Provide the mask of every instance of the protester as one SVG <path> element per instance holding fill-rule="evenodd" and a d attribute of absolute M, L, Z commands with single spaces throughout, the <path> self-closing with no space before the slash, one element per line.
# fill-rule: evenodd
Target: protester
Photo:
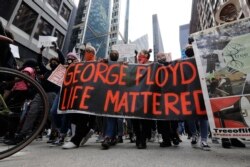
<path fill-rule="evenodd" d="M 50 69 L 46 69 L 48 68 L 43 64 L 42 57 L 42 53 L 44 49 L 43 45 L 40 50 L 40 54 L 37 59 L 38 64 L 42 74 L 43 74 L 41 79 L 40 77 L 41 84 L 46 93 L 46 94 L 48 98 L 49 108 L 52 106 L 53 101 L 60 89 L 60 87 L 47 80 L 48 78 L 60 63 L 64 63 L 65 59 L 64 59 L 63 55 L 58 52 L 58 58 L 54 57 L 49 60 L 49 63 Z M 43 106 L 41 96 L 37 93 L 34 98 L 31 102 L 29 110 L 26 117 L 25 121 L 19 134 L 16 135 L 15 139 L 8 142 L 7 144 L 11 145 L 16 144 L 22 141 L 22 139 L 29 135 L 32 130 L 33 126 L 35 123 L 38 116 L 41 111 L 41 107 L 39 106 Z M 54 48 L 58 51 L 57 47 Z"/>
<path fill-rule="evenodd" d="M 147 145 L 146 144 L 147 135 L 150 133 L 151 129 L 150 125 L 152 120 L 140 119 L 132 119 L 133 127 L 134 133 L 135 131 L 136 139 L 136 147 L 139 149 L 146 149 Z M 149 64 L 150 52 L 151 54 L 152 50 L 141 50 L 138 54 L 137 56 L 137 60 L 138 64 Z"/>
<path fill-rule="evenodd" d="M 70 128 L 70 123 L 68 114 L 58 114 L 57 112 L 57 108 L 59 101 L 60 94 L 58 93 L 56 96 L 56 97 L 50 110 L 51 120 L 52 118 L 51 123 L 55 125 L 56 130 L 59 135 L 54 140 L 47 142 L 52 144 L 52 146 L 60 146 L 64 144 L 64 141 L 68 131 Z M 77 53 L 69 52 L 66 57 L 66 62 L 65 66 L 68 67 L 70 64 L 79 62 L 79 57 L 75 54 Z"/>
<path fill-rule="evenodd" d="M 172 146 L 171 140 L 172 141 L 174 145 L 179 145 L 180 140 L 179 137 L 177 130 L 178 128 L 178 121 L 161 120 L 157 120 L 157 122 L 158 132 L 163 135 L 162 136 L 163 142 L 160 143 L 160 147 L 167 147 Z M 167 62 L 166 57 L 167 56 L 163 53 L 159 52 L 156 56 L 158 63 L 162 64 L 166 66 L 170 65 L 171 63 L 172 62 Z"/>
<path fill-rule="evenodd" d="M 200 143 L 200 147 L 204 150 L 208 151 L 210 150 L 210 146 L 207 144 L 208 132 L 208 120 L 206 119 L 201 119 L 195 120 L 193 119 L 186 122 L 188 122 L 188 126 L 192 135 L 191 141 L 191 145 L 195 147 L 197 145 L 198 141 L 198 136 L 196 120 L 198 123 L 200 132 L 201 139 Z M 194 52 L 192 46 L 192 42 L 195 41 L 191 38 L 189 38 L 189 43 L 187 47 L 186 48 L 185 53 L 188 58 L 193 57 L 194 57 Z"/>
<path fill-rule="evenodd" d="M 70 114 L 71 119 L 71 123 L 75 124 L 76 128 L 75 129 L 75 133 L 74 135 L 69 142 L 63 143 L 65 144 L 61 147 L 64 149 L 69 149 L 76 148 L 80 146 L 83 146 L 92 135 L 93 135 L 94 131 L 94 124 L 96 117 L 92 115 L 84 114 L 80 114 L 74 113 L 76 114 Z M 91 46 L 86 46 L 85 50 L 84 61 L 87 62 L 96 61 L 96 55 L 95 57 L 96 52 L 95 48 Z"/>
<path fill-rule="evenodd" d="M 103 142 L 102 143 L 102 147 L 105 149 L 109 149 L 111 145 L 112 146 L 116 144 L 116 142 L 122 143 L 123 141 L 122 136 L 123 138 L 123 120 L 122 118 L 106 117 L 106 126 L 104 131 L 105 137 Z M 111 50 L 110 54 L 109 55 L 110 63 L 115 62 L 117 62 L 119 58 L 119 54 L 117 50 Z M 118 133 L 118 139 L 116 139 L 117 131 Z"/>

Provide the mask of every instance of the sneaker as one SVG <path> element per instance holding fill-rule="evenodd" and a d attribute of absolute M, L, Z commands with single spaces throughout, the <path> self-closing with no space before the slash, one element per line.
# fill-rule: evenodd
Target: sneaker
<path fill-rule="evenodd" d="M 3 143 L 7 145 L 16 145 L 20 143 L 24 140 L 26 136 L 22 134 L 16 134 L 14 138 L 8 139 L 4 139 Z"/>
<path fill-rule="evenodd" d="M 48 140 L 47 143 L 51 143 L 55 142 L 57 138 L 59 135 L 58 131 L 56 130 L 52 130 L 51 132 Z"/>
<path fill-rule="evenodd" d="M 117 142 L 119 143 L 123 143 L 123 137 L 122 136 L 118 136 Z"/>
<path fill-rule="evenodd" d="M 230 138 L 232 146 L 243 148 L 247 146 L 246 145 L 240 141 L 240 140 L 236 138 L 232 138 L 231 140 Z"/>
<path fill-rule="evenodd" d="M 76 146 L 73 142 L 69 142 L 65 143 L 62 147 L 64 149 L 70 149 L 77 148 L 77 144 Z"/>
<path fill-rule="evenodd" d="M 102 134 L 98 134 L 100 135 L 97 135 L 96 143 L 102 143 L 104 140 L 104 138 Z"/>
<path fill-rule="evenodd" d="M 109 148 L 111 144 L 111 139 L 108 137 L 106 137 L 102 143 L 103 150 L 104 149 L 109 149 Z"/>
<path fill-rule="evenodd" d="M 175 145 L 179 145 L 179 139 L 177 138 L 173 138 L 173 144 Z"/>
<path fill-rule="evenodd" d="M 80 146 L 82 146 L 88 141 L 89 137 L 90 139 L 93 134 L 94 134 L 94 130 L 92 129 L 90 129 L 88 133 L 81 141 L 79 145 Z"/>
<path fill-rule="evenodd" d="M 191 139 L 191 145 L 194 146 L 198 143 L 198 139 L 197 136 L 193 136 Z"/>
<path fill-rule="evenodd" d="M 51 146 L 62 146 L 64 143 L 64 137 L 61 137 L 59 138 L 55 141 L 51 143 Z"/>
<path fill-rule="evenodd" d="M 147 147 L 146 143 L 140 143 L 137 145 L 137 149 L 146 149 Z"/>
<path fill-rule="evenodd" d="M 212 143 L 215 144 L 219 144 L 219 142 L 217 138 L 212 137 Z"/>
<path fill-rule="evenodd" d="M 160 147 L 168 147 L 172 146 L 171 142 L 169 141 L 165 142 L 167 141 L 164 141 L 160 143 Z"/>
<path fill-rule="evenodd" d="M 117 143 L 117 139 L 116 138 L 112 138 L 110 142 L 111 147 L 112 146 L 115 146 Z"/>
<path fill-rule="evenodd" d="M 208 142 L 202 141 L 201 142 L 201 146 L 202 150 L 209 151 L 210 151 L 210 146 L 206 143 Z"/>
<path fill-rule="evenodd" d="M 222 145 L 222 147 L 225 148 L 231 148 L 232 145 L 229 139 L 227 138 L 223 138 L 221 139 Z"/>

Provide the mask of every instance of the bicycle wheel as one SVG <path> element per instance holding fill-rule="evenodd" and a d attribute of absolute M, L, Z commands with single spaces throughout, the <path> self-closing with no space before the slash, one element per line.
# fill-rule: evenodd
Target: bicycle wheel
<path fill-rule="evenodd" d="M 47 120 L 49 106 L 46 94 L 43 89 L 38 82 L 33 79 L 27 75 L 19 71 L 7 68 L 0 67 L 0 114 L 0 159 L 5 158 L 21 150 L 30 143 L 36 138 L 43 128 Z M 36 112 L 36 116 L 31 117 L 32 111 L 27 110 L 27 105 L 26 101 L 29 100 L 31 101 L 38 96 L 40 100 L 39 106 Z M 22 136 L 21 139 L 19 135 L 19 141 L 11 144 L 10 141 L 14 141 L 17 137 L 22 131 L 24 127 L 25 122 L 28 117 L 34 119 L 32 126 L 29 131 L 29 132 Z M 17 91 L 13 91 L 13 85 L 19 82 L 23 82 L 29 87 L 26 89 Z M 26 108 L 22 107 L 26 104 Z M 10 92 L 9 94 L 5 92 Z"/>

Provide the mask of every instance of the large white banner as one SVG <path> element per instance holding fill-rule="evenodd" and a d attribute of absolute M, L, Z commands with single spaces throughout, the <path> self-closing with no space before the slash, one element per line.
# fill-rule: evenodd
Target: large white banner
<path fill-rule="evenodd" d="M 201 83 L 211 130 L 215 137 L 226 138 L 250 138 L 250 18 L 226 24 L 193 34 L 194 41 L 193 46 Z"/>

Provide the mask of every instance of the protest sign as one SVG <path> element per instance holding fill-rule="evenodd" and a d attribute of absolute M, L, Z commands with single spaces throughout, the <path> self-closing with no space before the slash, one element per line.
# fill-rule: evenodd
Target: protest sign
<path fill-rule="evenodd" d="M 199 32 L 192 35 L 194 39 L 193 46 L 201 83 L 201 85 L 205 101 L 211 131 L 215 137 L 228 138 L 250 138 L 250 67 L 250 51 L 250 44 L 249 46 L 250 38 L 250 18 L 245 19 L 226 24 Z"/>
<path fill-rule="evenodd" d="M 136 45 L 134 44 L 116 44 L 118 45 L 113 45 L 112 48 L 113 50 L 117 50 L 119 52 L 119 56 L 120 58 L 127 57 L 131 57 L 135 56 L 135 53 L 134 53 L 136 49 Z"/>
<path fill-rule="evenodd" d="M 168 66 L 165 66 L 158 63 L 153 63 L 149 65 L 140 65 L 132 64 L 126 65 L 118 63 L 113 63 L 109 64 L 93 62 L 78 63 L 68 67 L 65 76 L 61 91 L 59 106 L 60 113 L 80 113 L 109 116 L 134 118 L 175 120 L 180 119 L 185 119 L 201 117 L 206 117 L 206 113 L 195 61 L 194 59 L 189 59 L 181 61 L 175 62 Z"/>
<path fill-rule="evenodd" d="M 66 70 L 66 68 L 61 64 L 60 63 L 57 67 L 52 73 L 49 77 L 48 80 L 53 83 L 61 87 L 63 83 L 64 77 Z"/>
<path fill-rule="evenodd" d="M 41 46 L 48 47 L 53 46 L 52 43 L 53 42 L 57 41 L 57 37 L 49 36 L 39 36 L 38 47 L 39 48 L 41 48 Z"/>
<path fill-rule="evenodd" d="M 20 58 L 19 51 L 19 50 L 18 46 L 12 44 L 8 45 L 10 46 L 11 50 L 12 53 L 15 58 Z"/>

